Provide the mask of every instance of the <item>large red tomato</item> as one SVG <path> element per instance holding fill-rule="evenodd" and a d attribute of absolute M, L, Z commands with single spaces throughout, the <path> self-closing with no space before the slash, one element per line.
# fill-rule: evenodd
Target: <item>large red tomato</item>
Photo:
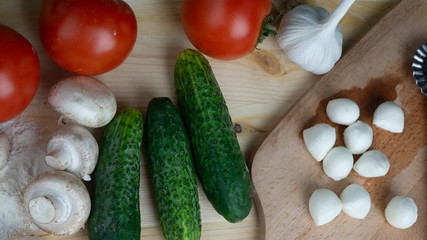
<path fill-rule="evenodd" d="M 188 38 L 195 47 L 203 53 L 211 57 L 224 60 L 233 60 L 247 55 L 254 50 L 263 21 L 269 13 L 271 8 L 271 0 L 183 0 L 181 8 L 181 18 L 184 30 Z"/>
<path fill-rule="evenodd" d="M 120 65 L 129 55 L 135 43 L 137 35 L 137 24 L 135 16 L 132 10 L 128 4 L 121 0 L 43 0 L 41 4 L 39 15 L 39 29 L 42 44 L 48 54 L 58 65 L 67 70 L 82 75 L 96 75 L 104 73 L 113 69 Z"/>
<path fill-rule="evenodd" d="M 12 29 L 3 25 L 0 25 L 0 122 L 5 122 L 15 117 L 25 110 L 33 98 L 38 88 L 40 77 L 40 66 L 38 57 L 32 45 L 21 35 Z"/>

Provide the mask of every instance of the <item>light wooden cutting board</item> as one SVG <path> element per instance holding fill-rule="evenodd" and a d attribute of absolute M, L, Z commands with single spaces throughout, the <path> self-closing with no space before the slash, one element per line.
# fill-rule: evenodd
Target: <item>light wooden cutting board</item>
<path fill-rule="evenodd" d="M 427 42 L 427 0 L 404 0 L 390 12 L 342 58 L 333 70 L 322 78 L 296 103 L 262 144 L 254 158 L 252 168 L 252 175 L 257 194 L 258 211 L 261 219 L 262 237 L 269 240 L 286 239 L 427 239 L 427 96 L 422 95 L 412 76 L 411 61 L 416 50 L 422 43 Z M 379 150 L 389 157 L 391 166 L 387 176 L 376 178 L 365 178 L 352 171 L 346 179 L 336 182 L 325 175 L 321 163 L 315 161 L 305 148 L 301 132 L 316 123 L 325 122 L 337 129 L 337 146 L 343 146 L 342 135 L 344 128 L 329 121 L 326 115 L 326 105 L 329 100 L 339 97 L 347 97 L 357 102 L 361 111 L 360 120 L 372 125 L 374 136 L 372 148 Z M 319 227 L 315 225 L 309 213 L 308 206 L 309 198 L 315 189 L 324 188 L 332 190 L 339 196 L 344 188 L 352 183 L 362 184 L 371 195 L 372 205 L 370 212 L 364 220 L 357 220 L 342 213 L 330 223 Z M 418 220 L 411 228 L 404 230 L 394 228 L 385 221 L 384 212 L 387 202 L 397 195 L 403 195 L 414 199 L 418 207 Z M 394 101 L 402 107 L 405 115 L 405 128 L 402 134 L 393 134 L 380 129 L 372 124 L 372 118 L 375 108 L 384 101 Z"/>

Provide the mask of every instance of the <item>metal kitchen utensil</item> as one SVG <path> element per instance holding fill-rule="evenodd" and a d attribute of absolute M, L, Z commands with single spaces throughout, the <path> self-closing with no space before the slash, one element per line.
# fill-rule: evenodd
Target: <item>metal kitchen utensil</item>
<path fill-rule="evenodd" d="M 413 61 L 412 65 L 413 75 L 416 81 L 416 83 L 420 88 L 422 93 L 426 95 L 427 95 L 427 43 L 425 43 L 418 49 L 417 50 L 414 57 L 413 56 Z"/>

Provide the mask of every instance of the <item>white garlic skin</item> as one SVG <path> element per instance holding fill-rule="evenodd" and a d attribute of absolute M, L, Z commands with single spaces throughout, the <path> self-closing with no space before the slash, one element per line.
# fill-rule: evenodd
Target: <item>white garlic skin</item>
<path fill-rule="evenodd" d="M 373 124 L 380 128 L 393 133 L 399 133 L 403 132 L 404 126 L 404 113 L 401 107 L 393 102 L 389 101 L 381 104 L 377 107 L 374 113 L 373 120 Z"/>
<path fill-rule="evenodd" d="M 306 147 L 310 153 L 316 161 L 321 161 L 326 155 L 330 149 L 334 146 L 336 139 L 336 133 L 334 128 L 327 124 L 323 123 L 319 123 L 303 131 L 303 137 Z"/>
<path fill-rule="evenodd" d="M 328 102 L 326 110 L 327 115 L 330 120 L 335 123 L 343 125 L 349 125 L 353 123 L 358 119 L 360 115 L 360 111 L 359 107 L 356 102 L 350 99 L 346 98 L 338 98 L 332 100 Z"/>
<path fill-rule="evenodd" d="M 310 198 L 309 203 L 309 211 L 316 225 L 320 226 L 330 222 L 339 215 L 342 209 L 342 205 L 341 201 L 335 193 L 327 189 L 318 189 L 313 192 Z"/>
<path fill-rule="evenodd" d="M 413 199 L 407 197 L 401 196 L 396 196 L 389 202 L 385 210 L 385 217 L 389 224 L 396 228 L 402 229 L 406 229 L 410 227 L 417 221 L 418 213 L 418 209 Z"/>
<path fill-rule="evenodd" d="M 365 152 L 369 149 L 372 144 L 373 138 L 373 132 L 371 126 L 359 120 L 347 127 L 344 131 L 344 138 L 345 146 L 354 154 L 361 154 Z"/>
<path fill-rule="evenodd" d="M 359 175 L 370 178 L 371 177 L 380 177 L 386 175 L 389 170 L 390 166 L 389 160 L 388 160 L 387 156 L 380 151 L 376 150 L 371 150 L 366 152 L 361 156 L 359 158 L 354 165 L 353 168 Z"/>
<path fill-rule="evenodd" d="M 348 176 L 352 169 L 353 165 L 353 156 L 351 152 L 347 148 L 339 146 L 331 149 L 328 153 L 323 160 L 323 169 L 327 176 L 337 181 L 341 180 Z"/>
<path fill-rule="evenodd" d="M 278 42 L 280 46 L 284 51 L 288 58 L 297 64 L 302 68 L 315 74 L 323 74 L 329 72 L 342 55 L 342 35 L 340 31 L 339 25 L 333 26 L 322 24 L 323 20 L 331 14 L 324 8 L 305 5 L 300 5 L 285 14 L 281 21 L 278 31 Z M 325 29 L 334 27 L 332 30 Z"/>
<path fill-rule="evenodd" d="M 344 189 L 340 196 L 343 206 L 343 212 L 352 217 L 358 219 L 364 219 L 368 213 L 370 209 L 371 205 L 371 198 L 369 193 L 361 186 L 357 184 L 351 184 Z"/>

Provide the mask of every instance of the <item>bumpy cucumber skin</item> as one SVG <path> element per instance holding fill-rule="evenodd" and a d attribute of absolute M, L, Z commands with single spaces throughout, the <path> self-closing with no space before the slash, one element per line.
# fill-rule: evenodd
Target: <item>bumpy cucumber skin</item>
<path fill-rule="evenodd" d="M 116 115 L 113 119 L 107 126 L 103 134 L 100 146 L 100 152 L 98 162 L 94 172 L 94 189 L 91 214 L 89 218 L 89 239 L 98 240 L 125 240 L 140 239 L 141 226 L 140 221 L 139 194 L 140 171 L 141 157 L 141 148 L 143 136 L 143 118 L 141 113 L 138 109 L 132 108 L 126 108 Z"/>
<path fill-rule="evenodd" d="M 190 144 L 187 132 L 178 111 L 169 98 L 154 98 L 149 103 L 146 116 L 146 138 L 145 142 L 147 151 L 148 165 L 150 170 L 156 204 L 165 239 L 170 240 L 178 239 L 185 240 L 196 240 L 200 239 L 201 233 L 201 219 L 197 185 Z"/>
<path fill-rule="evenodd" d="M 197 173 L 205 193 L 215 209 L 220 214 L 228 221 L 232 223 L 242 221 L 249 213 L 252 207 L 251 188 L 251 182 L 248 169 L 241 151 L 233 125 L 224 98 L 207 59 L 202 54 L 195 50 L 188 49 L 181 52 L 177 59 L 174 72 L 174 83 L 179 105 L 183 114 L 184 122 L 189 132 Z"/>

